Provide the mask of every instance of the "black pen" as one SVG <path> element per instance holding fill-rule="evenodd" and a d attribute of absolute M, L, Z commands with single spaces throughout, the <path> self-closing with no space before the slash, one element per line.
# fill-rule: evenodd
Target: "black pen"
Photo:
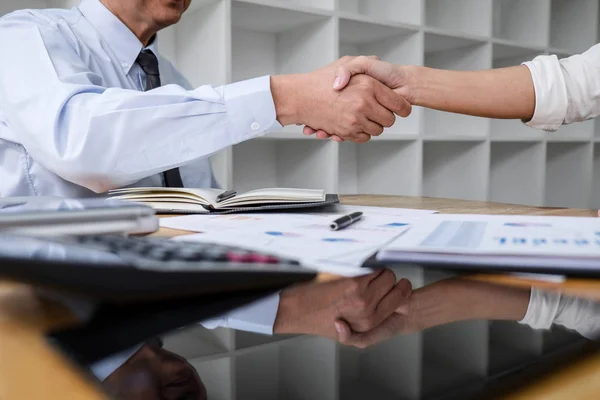
<path fill-rule="evenodd" d="M 343 216 L 337 219 L 330 224 L 330 228 L 335 231 L 343 229 L 349 226 L 355 222 L 361 219 L 363 212 L 355 212 L 350 214 Z"/>
<path fill-rule="evenodd" d="M 234 190 L 229 190 L 222 193 L 218 196 L 217 196 L 216 200 L 218 203 L 232 198 L 236 196 L 237 194 L 238 193 Z"/>

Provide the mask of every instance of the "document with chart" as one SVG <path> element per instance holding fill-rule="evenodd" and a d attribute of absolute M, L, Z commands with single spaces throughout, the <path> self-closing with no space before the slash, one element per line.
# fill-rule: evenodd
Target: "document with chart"
<path fill-rule="evenodd" d="M 566 274 L 600 274 L 600 218 L 548 217 L 542 216 L 470 215 L 432 215 L 408 221 L 410 228 L 383 248 L 376 256 L 377 263 L 406 263 L 446 267 L 454 269 L 483 270 L 487 268 L 510 271 L 539 272 L 558 272 Z"/>

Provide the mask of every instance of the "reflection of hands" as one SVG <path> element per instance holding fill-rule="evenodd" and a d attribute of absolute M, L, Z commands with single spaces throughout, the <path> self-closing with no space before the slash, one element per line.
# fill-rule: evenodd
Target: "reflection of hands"
<path fill-rule="evenodd" d="M 404 306 L 411 292 L 411 285 L 409 281 L 402 280 L 397 283 L 394 273 L 390 270 L 383 270 L 365 276 L 343 279 L 326 283 L 302 285 L 282 292 L 280 298 L 280 303 L 274 326 L 274 333 L 293 333 L 317 335 L 335 339 L 338 335 L 335 330 L 334 320 L 343 320 L 354 332 L 366 332 L 384 323 L 391 316 L 395 316 L 394 311 Z"/>
<path fill-rule="evenodd" d="M 323 68 L 307 74 L 272 77 L 271 87 L 277 113 L 277 118 L 282 125 L 295 124 L 304 124 L 328 132 L 344 140 L 359 142 L 366 142 L 373 136 L 381 135 L 385 127 L 391 127 L 395 121 L 395 113 L 402 116 L 410 115 L 411 106 L 405 99 L 380 82 L 366 75 L 357 76 L 345 85 L 345 90 L 340 92 L 333 89 L 331 84 L 334 80 L 339 67 L 356 58 L 346 57 Z"/>
<path fill-rule="evenodd" d="M 529 302 L 530 290 L 497 285 L 460 278 L 450 278 L 416 290 L 412 294 L 406 303 L 399 307 L 396 312 L 375 328 L 367 332 L 357 332 L 343 320 L 337 320 L 334 325 L 338 334 L 336 339 L 343 344 L 360 348 L 365 348 L 387 340 L 399 334 L 409 334 L 433 327 L 459 321 L 482 319 L 497 320 L 509 320 L 518 321 L 524 318 Z"/>
<path fill-rule="evenodd" d="M 381 61 L 375 57 L 368 57 L 360 56 L 342 63 L 338 66 L 334 83 L 334 90 L 343 91 L 355 79 L 364 74 L 373 78 L 390 88 L 398 95 L 402 96 L 411 105 L 414 97 L 411 91 L 411 84 L 415 77 L 410 67 L 394 65 L 390 63 Z M 336 135 L 323 129 L 313 129 L 317 127 L 307 125 L 304 130 L 304 135 L 309 135 L 316 134 L 317 138 L 324 139 L 331 138 L 336 141 L 340 142 L 344 139 Z M 398 114 L 405 118 L 408 114 Z"/>

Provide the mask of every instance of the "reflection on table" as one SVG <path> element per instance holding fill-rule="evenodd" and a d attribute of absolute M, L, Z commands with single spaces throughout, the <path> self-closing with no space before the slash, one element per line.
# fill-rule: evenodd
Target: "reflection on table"
<path fill-rule="evenodd" d="M 94 365 L 93 369 L 109 394 L 118 400 L 155 399 L 176 400 L 199 399 L 273 399 L 293 397 L 303 399 L 348 399 L 371 398 L 383 399 L 460 398 L 480 398 L 484 384 L 498 377 L 536 363 L 542 364 L 550 357 L 582 348 L 600 332 L 600 304 L 592 300 L 565 296 L 533 289 L 508 287 L 416 270 L 396 270 L 397 276 L 409 276 L 416 287 L 409 309 L 403 310 L 402 325 L 391 339 L 366 349 L 340 345 L 328 339 L 304 336 L 267 336 L 225 329 L 208 330 L 196 324 L 164 336 L 164 340 L 152 339 L 142 345 Z"/>

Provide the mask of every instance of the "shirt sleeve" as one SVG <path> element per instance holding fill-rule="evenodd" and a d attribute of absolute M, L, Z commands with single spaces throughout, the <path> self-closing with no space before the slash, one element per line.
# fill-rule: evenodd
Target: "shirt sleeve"
<path fill-rule="evenodd" d="M 269 76 L 218 87 L 202 86 L 194 90 L 188 90 L 178 85 L 167 85 L 147 92 L 107 87 L 102 77 L 89 69 L 78 54 L 77 44 L 55 26 L 32 22 L 19 14 L 0 20 L 0 35 L 11 40 L 0 40 L 0 106 L 16 138 L 37 161 L 64 179 L 99 192 L 128 185 L 145 177 L 207 157 L 220 150 L 240 142 L 259 136 L 278 127 Z"/>
<path fill-rule="evenodd" d="M 534 117 L 525 124 L 532 127 L 555 132 L 562 125 L 594 118 L 600 115 L 600 45 L 595 45 L 584 53 L 560 60 L 555 55 L 547 56 L 540 56 L 529 62 L 524 63 L 530 70 L 535 88 L 536 102 Z"/>
<path fill-rule="evenodd" d="M 271 335 L 273 334 L 273 328 L 279 305 L 279 294 L 275 294 L 255 302 L 249 305 L 235 310 L 227 314 L 211 319 L 203 321 L 199 323 L 208 329 L 223 328 L 227 328 Z"/>
<path fill-rule="evenodd" d="M 565 296 L 558 293 L 553 293 L 532 288 L 528 309 L 524 318 L 520 323 L 528 325 L 535 329 L 550 329 L 553 324 L 561 325 L 568 329 L 574 330 L 583 336 L 592 340 L 596 340 L 600 339 L 600 303 L 591 300 L 573 297 Z"/>

